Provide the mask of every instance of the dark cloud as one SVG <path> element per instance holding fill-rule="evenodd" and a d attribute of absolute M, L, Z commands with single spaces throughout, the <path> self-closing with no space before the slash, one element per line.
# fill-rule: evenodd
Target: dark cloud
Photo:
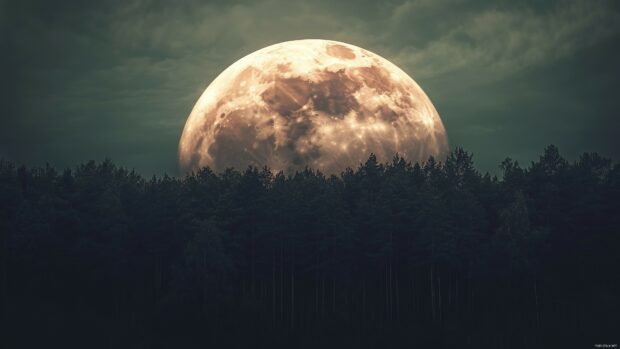
<path fill-rule="evenodd" d="M 132 0 L 97 2 L 69 1 L 0 1 L 0 21 L 3 75 L 0 126 L 0 155 L 19 162 L 40 164 L 48 161 L 64 167 L 92 158 L 108 157 L 146 173 L 176 172 L 177 144 L 184 122 L 198 96 L 213 78 L 234 61 L 255 50 L 280 41 L 305 38 L 322 38 L 344 41 L 373 51 L 396 63 L 420 84 L 436 105 L 444 121 L 453 146 L 461 145 L 475 152 L 481 167 L 493 171 L 503 156 L 512 156 L 524 161 L 532 160 L 546 143 L 556 143 L 571 156 L 580 151 L 595 150 L 616 158 L 619 144 L 613 133 L 618 129 L 616 97 L 620 40 L 620 8 L 615 1 L 454 1 L 440 0 L 340 2 L 321 0 L 315 2 L 266 0 L 249 2 L 233 1 L 164 1 Z"/>

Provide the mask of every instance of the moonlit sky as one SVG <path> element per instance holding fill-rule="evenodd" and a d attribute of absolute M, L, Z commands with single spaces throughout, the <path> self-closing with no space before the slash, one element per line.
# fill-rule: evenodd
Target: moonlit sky
<path fill-rule="evenodd" d="M 40 165 L 48 162 L 59 167 L 70 167 L 87 160 L 108 158 L 144 174 L 177 174 L 177 145 L 186 119 L 200 94 L 220 72 L 238 59 L 258 49 L 282 41 L 309 38 L 332 39 L 363 47 L 392 61 L 410 75 L 428 94 L 442 118 L 452 147 L 461 146 L 472 153 L 479 169 L 497 174 L 500 161 L 508 155 L 525 165 L 536 158 L 547 144 L 556 144 L 567 158 L 574 159 L 580 152 L 595 151 L 617 160 L 620 156 L 620 96 L 620 1 L 579 0 L 571 1 L 467 1 L 423 0 L 401 1 L 319 1 L 271 0 L 246 2 L 232 1 L 157 1 L 135 0 L 113 1 L 0 1 L 0 36 L 2 73 L 0 123 L 0 156 L 21 164 Z"/>

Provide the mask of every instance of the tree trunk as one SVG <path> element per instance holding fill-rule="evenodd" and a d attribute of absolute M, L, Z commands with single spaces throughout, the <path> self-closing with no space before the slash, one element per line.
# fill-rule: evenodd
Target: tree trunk
<path fill-rule="evenodd" d="M 291 265 L 291 318 L 290 320 L 291 324 L 291 328 L 294 328 L 295 308 L 295 273 L 294 275 L 295 269 L 295 255 L 294 246 L 293 244 L 291 260 L 292 258 Z"/>
<path fill-rule="evenodd" d="M 275 256 L 276 252 L 274 250 L 272 253 L 272 324 L 275 328 L 276 314 L 276 273 L 275 260 Z"/>
<path fill-rule="evenodd" d="M 388 276 L 388 262 L 386 257 L 385 264 L 385 274 L 384 272 L 385 279 L 384 277 L 385 285 L 385 300 L 384 311 L 385 315 L 384 316 L 386 321 L 389 317 L 389 297 Z"/>
<path fill-rule="evenodd" d="M 255 233 L 253 228 L 250 234 L 251 234 L 250 239 L 251 258 L 250 279 L 250 296 L 253 301 L 255 298 L 255 291 L 256 293 L 255 286 L 255 246 L 254 237 Z"/>
<path fill-rule="evenodd" d="M 398 275 L 398 271 L 396 271 L 395 274 L 395 288 L 396 308 L 396 315 L 397 321 L 400 317 L 400 311 L 399 292 Z"/>
<path fill-rule="evenodd" d="M 438 302 L 439 318 L 440 323 L 442 320 L 442 308 L 441 289 L 441 279 L 439 275 L 438 280 Z"/>
<path fill-rule="evenodd" d="M 455 302 L 457 314 L 459 314 L 460 313 L 458 288 L 458 276 L 455 280 Z"/>
<path fill-rule="evenodd" d="M 450 307 L 452 306 L 452 281 L 451 274 L 449 271 L 448 276 L 448 311 L 450 311 Z"/>
<path fill-rule="evenodd" d="M 336 298 L 336 279 L 334 275 L 333 284 L 332 307 L 332 314 L 335 314 Z"/>
<path fill-rule="evenodd" d="M 416 311 L 416 304 L 415 285 L 414 281 L 415 277 L 415 274 L 412 273 L 412 275 L 410 281 L 411 302 L 411 306 L 412 314 L 415 315 Z"/>
<path fill-rule="evenodd" d="M 283 283 L 284 285 L 283 279 L 284 271 L 283 250 L 283 242 L 281 238 L 280 245 L 280 321 L 282 324 L 283 320 Z"/>
<path fill-rule="evenodd" d="M 315 321 L 318 321 L 319 301 L 319 254 L 317 251 L 316 262 L 315 285 L 315 296 L 314 309 L 314 313 Z"/>
<path fill-rule="evenodd" d="M 433 275 L 433 264 L 431 264 L 430 269 L 430 282 L 431 302 L 431 306 L 432 316 L 432 320 L 435 320 L 435 296 L 434 292 Z"/>
<path fill-rule="evenodd" d="M 292 264 L 291 269 L 291 321 L 291 325 L 292 329 L 294 327 L 295 309 L 295 281 L 294 268 L 294 264 Z"/>
<path fill-rule="evenodd" d="M 326 295 L 325 278 L 325 274 L 323 274 L 322 281 L 322 287 L 321 306 L 321 318 L 324 318 L 325 314 L 326 302 Z"/>
<path fill-rule="evenodd" d="M 390 231 L 389 236 L 389 245 L 390 249 L 389 252 L 389 305 L 390 317 L 390 321 L 393 321 L 393 305 L 394 303 L 393 296 L 394 298 L 393 281 L 393 233 L 394 232 Z"/>
<path fill-rule="evenodd" d="M 536 279 L 534 279 L 534 291 L 535 299 L 536 317 L 536 328 L 537 330 L 540 328 L 540 324 L 539 305 L 538 299 L 537 284 Z"/>
<path fill-rule="evenodd" d="M 366 306 L 366 285 L 365 278 L 363 278 L 362 281 L 362 318 L 363 322 L 365 320 Z"/>

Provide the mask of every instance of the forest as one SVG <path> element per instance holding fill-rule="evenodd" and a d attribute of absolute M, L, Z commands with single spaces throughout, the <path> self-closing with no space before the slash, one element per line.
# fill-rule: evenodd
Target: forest
<path fill-rule="evenodd" d="M 108 161 L 84 163 L 71 169 L 59 170 L 51 166 L 27 167 L 0 159 L 0 344 L 5 348 L 35 347 L 124 348 L 415 348 L 590 348 L 599 343 L 618 343 L 620 303 L 620 165 L 595 153 L 584 153 L 572 162 L 562 157 L 557 147 L 550 145 L 526 168 L 507 157 L 494 175 L 477 171 L 471 154 L 458 147 L 445 158 L 411 164 L 397 155 L 389 163 L 379 163 L 373 154 L 359 167 L 331 177 L 311 168 L 290 175 L 252 167 L 215 173 L 208 168 L 178 178 L 165 175 L 148 178 Z"/>

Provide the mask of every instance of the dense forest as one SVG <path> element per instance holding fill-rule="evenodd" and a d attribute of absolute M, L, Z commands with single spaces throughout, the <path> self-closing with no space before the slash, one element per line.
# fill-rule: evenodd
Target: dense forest
<path fill-rule="evenodd" d="M 524 168 L 510 158 L 502 162 L 499 178 L 476 171 L 471 154 L 458 147 L 445 159 L 412 164 L 397 156 L 390 163 L 380 164 L 372 153 L 366 162 L 337 176 L 326 176 L 312 169 L 288 175 L 255 168 L 214 173 L 208 168 L 181 178 L 167 176 L 147 178 L 107 161 L 86 163 L 60 172 L 50 166 L 30 168 L 0 160 L 0 276 L 1 314 L 0 345 L 6 348 L 30 347 L 131 348 L 257 347 L 316 348 L 482 347 L 512 348 L 592 347 L 598 343 L 618 343 L 620 303 L 620 164 L 590 152 L 569 163 L 554 146 L 548 146 L 541 157 Z"/>

